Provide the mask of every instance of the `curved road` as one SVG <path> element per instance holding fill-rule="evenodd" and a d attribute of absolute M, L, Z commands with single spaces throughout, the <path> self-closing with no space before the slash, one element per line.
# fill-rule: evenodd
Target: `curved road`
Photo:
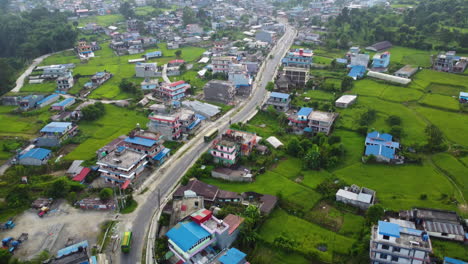
<path fill-rule="evenodd" d="M 271 60 L 268 55 L 255 81 L 252 95 L 243 104 L 233 109 L 222 118 L 199 132 L 197 136 L 177 151 L 170 161 L 152 174 L 147 181 L 146 185 L 139 189 L 149 188 L 149 191 L 134 198 L 141 204 L 135 212 L 122 220 L 123 228 L 133 232 L 132 250 L 127 254 L 121 254 L 114 259 L 112 263 L 141 263 L 142 252 L 148 235 L 150 239 L 148 244 L 151 246 L 151 241 L 154 241 L 154 234 L 148 234 L 149 227 L 153 221 L 153 217 L 158 210 L 158 206 L 161 202 L 158 199 L 158 188 L 162 199 L 170 198 L 169 195 L 180 179 L 191 165 L 198 159 L 200 155 L 208 150 L 209 145 L 203 141 L 203 135 L 210 129 L 217 127 L 219 131 L 223 131 L 229 127 L 229 119 L 234 123 L 246 121 L 255 115 L 257 111 L 257 107 L 261 106 L 266 96 L 266 92 L 265 88 L 268 82 L 272 80 L 276 72 L 277 67 L 280 63 L 281 59 L 293 42 L 296 32 L 294 28 L 287 26 L 285 33 L 270 53 L 275 56 Z M 149 249 L 147 254 L 152 254 L 152 248 Z"/>

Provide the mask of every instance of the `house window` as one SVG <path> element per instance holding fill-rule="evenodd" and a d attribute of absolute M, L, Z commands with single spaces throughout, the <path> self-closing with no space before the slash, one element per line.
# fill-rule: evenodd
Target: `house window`
<path fill-rule="evenodd" d="M 389 240 L 389 236 L 385 235 L 383 235 L 383 239 L 388 240 Z"/>
<path fill-rule="evenodd" d="M 448 236 L 448 233 L 443 233 L 440 235 L 444 236 Z"/>
<path fill-rule="evenodd" d="M 391 261 L 394 262 L 398 262 L 399 258 L 395 256 L 392 256 Z"/>
<path fill-rule="evenodd" d="M 401 249 L 398 247 L 393 247 L 393 252 L 400 252 Z"/>
<path fill-rule="evenodd" d="M 387 250 L 389 249 L 389 245 L 382 245 L 382 249 Z"/>
<path fill-rule="evenodd" d="M 388 254 L 387 256 L 387 254 L 382 254 L 381 252 L 380 257 L 382 259 L 387 259 Z"/>

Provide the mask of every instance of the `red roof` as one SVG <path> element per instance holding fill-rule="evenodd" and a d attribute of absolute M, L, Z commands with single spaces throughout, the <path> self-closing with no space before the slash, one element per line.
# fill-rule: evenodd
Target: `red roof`
<path fill-rule="evenodd" d="M 169 86 L 174 87 L 185 83 L 185 81 L 182 80 L 169 84 Z"/>
<path fill-rule="evenodd" d="M 169 64 L 179 63 L 183 63 L 186 61 L 182 60 L 172 60 L 168 62 L 170 63 Z"/>
<path fill-rule="evenodd" d="M 86 167 L 84 168 L 83 168 L 79 174 L 78 174 L 72 179 L 73 181 L 82 182 L 89 173 L 91 170 L 92 169 Z"/>
<path fill-rule="evenodd" d="M 130 184 L 130 180 L 127 180 L 122 184 L 121 189 L 125 190 Z"/>
<path fill-rule="evenodd" d="M 228 234 L 230 235 L 231 234 L 244 222 L 244 218 L 236 215 L 230 214 L 223 219 L 223 220 L 225 223 L 229 225 L 229 230 Z"/>

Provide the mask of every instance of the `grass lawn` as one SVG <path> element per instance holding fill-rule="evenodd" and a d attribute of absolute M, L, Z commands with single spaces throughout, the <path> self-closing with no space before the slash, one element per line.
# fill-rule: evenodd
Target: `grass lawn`
<path fill-rule="evenodd" d="M 126 134 L 134 128 L 138 122 L 144 127 L 147 122 L 147 117 L 138 112 L 111 105 L 105 105 L 106 113 L 104 116 L 97 120 L 93 121 L 81 121 L 78 125 L 83 134 L 88 138 L 64 158 L 71 160 L 81 159 L 82 160 L 89 160 L 95 157 L 95 152 L 100 148 L 111 142 L 111 141 L 120 136 Z"/>
<path fill-rule="evenodd" d="M 56 82 L 54 81 L 50 81 L 38 84 L 25 83 L 23 87 L 22 87 L 20 91 L 23 92 L 28 92 L 47 93 L 52 93 L 56 90 L 57 86 Z"/>
<path fill-rule="evenodd" d="M 334 95 L 331 93 L 325 91 L 319 90 L 308 90 L 300 97 L 308 97 L 312 99 L 319 100 L 325 100 L 327 101 L 332 100 L 334 99 Z"/>
<path fill-rule="evenodd" d="M 449 110 L 458 111 L 460 108 L 460 104 L 456 98 L 453 98 L 448 96 L 437 94 L 427 94 L 418 102 L 421 104 L 432 107 L 444 109 Z"/>
<path fill-rule="evenodd" d="M 450 73 L 440 72 L 437 71 L 424 69 L 416 74 L 413 79 L 413 82 L 423 87 L 428 87 L 432 83 L 436 83 L 457 86 L 462 86 L 468 89 L 468 76 L 464 75 Z"/>
<path fill-rule="evenodd" d="M 398 46 L 394 46 L 390 49 L 391 57 L 391 62 L 395 62 L 403 64 L 407 64 L 415 66 L 430 67 L 431 63 L 430 58 L 431 52 L 417 49 L 410 48 Z"/>
<path fill-rule="evenodd" d="M 313 58 L 313 62 L 314 64 L 329 65 L 333 59 L 326 57 L 318 56 L 314 56 Z"/>
<path fill-rule="evenodd" d="M 119 212 L 123 214 L 127 214 L 131 213 L 137 208 L 138 204 L 135 200 L 131 200 L 131 202 L 124 207 L 126 208 L 124 208 Z"/>
<path fill-rule="evenodd" d="M 462 86 L 456 86 L 443 84 L 435 83 L 431 83 L 426 89 L 427 91 L 431 93 L 444 95 L 451 96 L 456 96 L 458 97 L 460 92 L 466 90 L 467 90 L 467 88 Z"/>
<path fill-rule="evenodd" d="M 466 114 L 456 113 L 437 110 L 432 108 L 424 107 L 416 107 L 416 111 L 426 118 L 432 123 L 440 128 L 444 134 L 449 140 L 461 145 L 468 146 L 468 137 L 465 136 L 468 135 L 468 115 Z"/>
<path fill-rule="evenodd" d="M 92 16 L 84 18 L 79 19 L 79 26 L 82 27 L 89 23 L 96 23 L 101 26 L 106 27 L 114 24 L 118 22 L 123 22 L 125 21 L 125 17 L 124 17 L 120 14 L 109 14 L 111 15 L 97 16 Z"/>
<path fill-rule="evenodd" d="M 199 78 L 197 72 L 198 71 L 190 70 L 179 76 L 174 76 L 169 78 L 173 81 L 183 80 L 189 83 L 190 83 L 191 86 L 195 88 L 195 93 L 201 93 L 203 92 L 203 88 L 207 82 L 207 80 Z"/>
<path fill-rule="evenodd" d="M 398 102 L 414 101 L 419 99 L 423 94 L 422 92 L 416 89 L 406 88 L 407 87 L 396 86 L 367 78 L 365 79 L 354 82 L 354 86 L 352 90 L 355 94 L 361 95 L 377 97 L 383 100 L 386 100 Z"/>
<path fill-rule="evenodd" d="M 345 167 L 358 162 L 361 162 L 361 158 L 363 153 L 365 138 L 359 135 L 358 133 L 340 129 L 336 129 L 333 133 L 334 136 L 341 136 L 341 141 L 344 146 L 346 151 L 344 158 L 340 163 L 338 168 Z"/>
<path fill-rule="evenodd" d="M 252 255 L 247 257 L 252 263 L 259 263 L 280 264 L 311 264 L 310 260 L 307 259 L 301 255 L 296 253 L 282 251 L 282 249 L 274 248 L 259 241 L 260 242 L 256 242 L 255 248 Z"/>
<path fill-rule="evenodd" d="M 17 107 L 13 106 L 0 106 L 0 124 L 2 124 L 0 127 L 0 136 L 20 137 L 31 138 L 35 137 L 35 133 L 46 124 L 50 118 L 51 114 L 46 107 L 38 110 L 27 112 L 26 114 L 16 113 L 11 112 Z"/>
<path fill-rule="evenodd" d="M 441 259 L 442 259 L 447 256 L 458 259 L 466 261 L 468 261 L 468 247 L 467 247 L 460 243 L 435 239 L 431 239 L 432 244 L 433 248 L 434 254 Z"/>
<path fill-rule="evenodd" d="M 359 231 L 359 229 L 361 229 L 366 226 L 364 217 L 362 216 L 350 213 L 344 213 L 343 216 L 343 223 L 338 233 L 345 236 L 350 237 L 356 236 L 356 235 Z"/>
<path fill-rule="evenodd" d="M 22 142 L 19 141 L 11 138 L 3 138 L 5 139 L 0 139 L 0 160 L 6 160 L 13 156 L 15 152 L 15 150 L 20 148 L 22 146 Z"/>
<path fill-rule="evenodd" d="M 383 164 L 367 164 L 357 163 L 348 167 L 335 171 L 334 174 L 343 179 L 349 184 L 355 184 L 375 190 L 377 193 L 377 198 L 383 206 L 395 210 L 404 210 L 413 207 L 424 207 L 452 209 L 456 209 L 455 205 L 449 204 L 447 198 L 441 199 L 444 196 L 455 196 L 458 200 L 459 196 L 456 190 L 445 176 L 437 172 L 429 163 L 426 162 L 422 165 L 409 165 L 391 166 Z M 427 200 L 421 200 L 420 197 L 423 193 L 427 195 Z"/>
<path fill-rule="evenodd" d="M 465 197 L 465 199 L 468 198 L 468 178 L 466 175 L 467 168 L 454 157 L 452 155 L 445 153 L 440 153 L 432 156 L 433 163 L 455 181 L 462 191 Z"/>
<path fill-rule="evenodd" d="M 272 243 L 278 236 L 283 236 L 293 240 L 297 243 L 295 249 L 306 254 L 312 254 L 317 255 L 320 260 L 328 263 L 332 263 L 335 254 L 348 255 L 354 241 L 354 239 L 335 233 L 310 222 L 288 214 L 284 211 L 280 209 L 276 209 L 262 226 L 260 230 L 260 237 L 266 241 Z M 327 252 L 322 252 L 316 248 L 320 246 L 327 246 Z"/>

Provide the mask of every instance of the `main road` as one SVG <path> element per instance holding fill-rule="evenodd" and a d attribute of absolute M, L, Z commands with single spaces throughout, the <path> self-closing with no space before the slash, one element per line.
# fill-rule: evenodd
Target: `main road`
<path fill-rule="evenodd" d="M 117 256 L 111 256 L 113 263 L 141 263 L 142 253 L 145 245 L 147 245 L 145 263 L 153 263 L 152 259 L 153 251 L 154 231 L 155 222 L 157 221 L 156 216 L 159 211 L 159 205 L 168 200 L 172 191 L 186 171 L 202 154 L 208 150 L 210 144 L 203 142 L 203 135 L 213 128 L 218 128 L 220 132 L 228 128 L 230 122 L 234 123 L 247 121 L 254 116 L 258 109 L 262 104 L 266 96 L 266 92 L 265 88 L 268 82 L 272 80 L 281 61 L 281 59 L 292 44 L 297 32 L 293 27 L 287 25 L 283 36 L 272 49 L 266 59 L 261 68 L 253 85 L 252 93 L 250 97 L 229 112 L 223 117 L 208 126 L 197 134 L 198 135 L 186 144 L 165 164 L 161 168 L 154 172 L 140 189 L 141 190 L 148 188 L 149 190 L 140 195 L 134 195 L 139 204 L 137 211 L 130 215 L 121 217 L 121 230 L 131 230 L 133 234 L 132 248 L 129 254 L 121 254 L 117 252 Z"/>

